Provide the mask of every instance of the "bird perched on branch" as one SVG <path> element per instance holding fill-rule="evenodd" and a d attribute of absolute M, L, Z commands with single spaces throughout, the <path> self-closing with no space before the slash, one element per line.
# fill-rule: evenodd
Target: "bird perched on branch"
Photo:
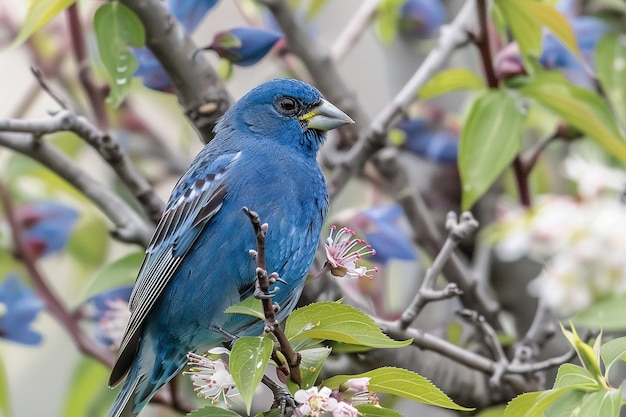
<path fill-rule="evenodd" d="M 247 315 L 223 313 L 226 308 L 252 295 L 254 291 L 255 264 L 248 251 L 256 248 L 256 239 L 248 218 L 242 210 L 244 206 L 256 211 L 269 228 L 266 240 L 266 263 L 268 272 L 277 272 L 284 282 L 278 281 L 272 286 L 275 301 L 281 308 L 277 315 L 278 320 L 284 319 L 294 307 L 313 259 L 328 206 L 326 183 L 316 158 L 327 131 L 352 122 L 350 118 L 323 98 L 318 90 L 303 82 L 287 79 L 275 79 L 253 89 L 230 108 L 216 125 L 214 139 L 204 147 L 175 186 L 146 253 L 129 304 L 132 312 L 109 383 L 114 386 L 126 376 L 126 380 L 109 414 L 113 417 L 137 415 L 158 389 L 182 370 L 188 352 L 205 350 L 224 342 L 224 331 L 236 335 L 262 334 L 264 322 Z"/>

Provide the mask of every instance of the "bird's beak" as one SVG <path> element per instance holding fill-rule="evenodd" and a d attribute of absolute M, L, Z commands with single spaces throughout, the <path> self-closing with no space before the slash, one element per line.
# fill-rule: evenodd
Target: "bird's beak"
<path fill-rule="evenodd" d="M 305 121 L 309 129 L 315 129 L 325 131 L 331 130 L 344 125 L 355 123 L 352 119 L 328 101 L 322 99 L 321 104 L 299 118 L 300 121 Z"/>

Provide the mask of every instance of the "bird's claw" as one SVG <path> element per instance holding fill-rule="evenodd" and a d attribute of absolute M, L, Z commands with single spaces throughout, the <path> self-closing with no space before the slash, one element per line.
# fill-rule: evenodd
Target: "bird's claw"
<path fill-rule="evenodd" d="M 257 299 L 263 300 L 264 299 L 272 299 L 274 296 L 274 294 L 267 294 L 258 288 L 256 288 L 254 292 L 254 297 Z"/>

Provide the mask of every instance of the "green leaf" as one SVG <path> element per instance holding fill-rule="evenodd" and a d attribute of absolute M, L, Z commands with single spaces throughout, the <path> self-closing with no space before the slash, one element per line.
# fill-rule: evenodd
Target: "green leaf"
<path fill-rule="evenodd" d="M 620 417 L 621 394 L 621 390 L 613 389 L 602 389 L 597 391 L 588 393 L 583 397 L 583 401 L 579 408 L 578 416 L 591 417 Z"/>
<path fill-rule="evenodd" d="M 336 376 L 324 381 L 324 385 L 332 389 L 336 389 L 343 383 L 352 378 L 369 377 L 369 389 L 374 392 L 378 392 L 390 394 L 427 404 L 450 409 L 465 411 L 473 410 L 473 408 L 467 408 L 456 404 L 444 393 L 431 382 L 427 379 L 420 375 L 411 371 L 403 369 L 390 367 L 383 367 L 368 372 L 357 375 L 342 375 Z"/>
<path fill-rule="evenodd" d="M 104 266 L 96 275 L 88 285 L 79 300 L 78 304 L 83 302 L 100 293 L 120 286 L 134 283 L 138 272 L 144 257 L 144 252 L 138 251 L 125 256 Z"/>
<path fill-rule="evenodd" d="M 576 329 L 572 325 L 572 331 L 566 330 L 561 323 L 561 329 L 568 341 L 577 353 L 584 367 L 589 373 L 592 378 L 596 381 L 599 386 L 603 387 L 607 387 L 607 383 L 601 370 L 599 353 L 591 346 L 582 340 L 577 333 Z"/>
<path fill-rule="evenodd" d="M 626 330 L 626 322 L 623 317 L 626 317 L 626 294 L 621 296 L 613 297 L 599 301 L 583 311 L 578 313 L 571 319 L 574 324 L 578 326 L 602 329 L 608 331 L 613 331 Z"/>
<path fill-rule="evenodd" d="M 612 340 L 608 342 L 601 346 L 601 356 L 606 369 L 605 374 L 605 378 L 607 378 L 611 367 L 618 361 L 626 361 L 626 337 L 621 337 Z"/>
<path fill-rule="evenodd" d="M 199 409 L 187 414 L 186 417 L 239 417 L 241 416 L 233 411 L 215 406 L 210 405 Z"/>
<path fill-rule="evenodd" d="M 122 388 L 118 387 L 115 391 L 109 389 L 107 383 L 110 372 L 105 366 L 91 358 L 83 357 L 77 364 L 73 373 L 72 379 L 69 385 L 62 411 L 59 415 L 66 416 L 74 416 L 101 415 L 112 403 L 117 393 Z M 98 407 L 102 412 L 100 413 L 94 412 Z"/>
<path fill-rule="evenodd" d="M 422 86 L 418 93 L 418 98 L 422 100 L 428 99 L 454 91 L 466 89 L 483 89 L 486 87 L 484 81 L 473 72 L 466 69 L 453 69 L 442 71 L 438 73 Z"/>
<path fill-rule="evenodd" d="M 593 377 L 586 369 L 574 364 L 566 363 L 559 367 L 556 379 L 553 388 L 557 389 L 567 387 L 583 387 L 587 388 L 592 387 L 597 387 L 597 382 Z"/>
<path fill-rule="evenodd" d="M 236 304 L 229 307 L 225 310 L 226 313 L 239 314 L 244 314 L 259 318 L 261 320 L 265 320 L 265 316 L 264 314 L 261 300 L 253 296 L 251 296 Z"/>
<path fill-rule="evenodd" d="M 515 398 L 508 404 L 503 417 L 542 417 L 544 412 L 556 401 L 563 395 L 573 389 L 569 387 L 544 391 L 526 393 L 518 396 Z"/>
<path fill-rule="evenodd" d="M 504 413 L 505 407 L 504 405 L 496 405 L 498 406 L 493 406 L 482 410 L 473 417 L 502 417 Z"/>
<path fill-rule="evenodd" d="M 9 390 L 8 382 L 5 369 L 3 360 L 3 356 L 0 356 L 0 417 L 11 417 L 11 410 Z"/>
<path fill-rule="evenodd" d="M 538 58 L 541 54 L 542 39 L 541 28 L 541 24 L 531 13 L 528 0 L 495 0 L 495 4 L 505 19 L 512 32 L 513 36 L 519 47 L 523 57 L 529 56 Z"/>
<path fill-rule="evenodd" d="M 580 406 L 585 396 L 588 391 L 585 391 L 577 389 L 572 389 L 562 394 L 552 405 L 550 405 L 542 415 L 544 417 L 570 417 L 577 416 L 579 411 Z"/>
<path fill-rule="evenodd" d="M 226 32 L 224 33 L 223 33 L 219 40 L 219 46 L 223 48 L 229 49 L 233 49 L 241 47 L 242 44 L 240 39 L 231 33 Z"/>
<path fill-rule="evenodd" d="M 229 363 L 230 372 L 237 387 L 246 405 L 247 413 L 250 414 L 250 408 L 256 389 L 260 382 L 265 371 L 273 349 L 273 342 L 267 337 L 260 337 L 244 336 L 236 340 L 230 354 Z"/>
<path fill-rule="evenodd" d="M 27 12 L 24 21 L 21 25 L 20 31 L 15 39 L 8 48 L 11 48 L 17 46 L 27 39 L 35 32 L 45 25 L 57 15 L 75 2 L 75 0 L 30 0 Z"/>
<path fill-rule="evenodd" d="M 87 267 L 95 267 L 101 265 L 104 261 L 107 254 L 110 241 L 108 229 L 103 218 L 90 213 L 86 216 L 82 216 L 78 223 L 74 232 L 71 236 L 67 246 L 67 250 L 73 257 L 77 261 Z"/>
<path fill-rule="evenodd" d="M 536 0 L 495 0 L 496 14 L 502 15 L 510 28 L 514 38 L 518 45 L 527 70 L 531 75 L 537 66 L 536 59 L 540 57 L 542 50 L 542 26 L 547 27 L 575 56 L 580 56 L 580 54 L 574 33 L 566 17 L 560 13 L 551 5 Z"/>
<path fill-rule="evenodd" d="M 580 53 L 574 32 L 567 18 L 552 6 L 539 1 L 529 0 L 524 0 L 524 9 L 533 17 L 545 27 L 547 27 L 554 36 L 562 42 L 564 46 L 570 50 L 575 55 L 580 57 Z"/>
<path fill-rule="evenodd" d="M 517 107 L 514 99 L 503 91 L 489 90 L 477 99 L 473 103 L 461 132 L 459 148 L 459 168 L 463 186 L 462 204 L 463 210 L 468 210 L 481 197 L 500 175 L 511 163 L 520 148 L 524 116 Z"/>
<path fill-rule="evenodd" d="M 375 23 L 377 32 L 383 43 L 388 44 L 394 40 L 397 34 L 398 29 L 398 25 L 402 7 L 405 1 L 406 0 L 381 0 L 378 4 L 378 9 L 376 15 L 376 19 Z"/>
<path fill-rule="evenodd" d="M 403 415 L 396 411 L 392 409 L 376 406 L 369 404 L 362 404 L 354 407 L 364 416 L 369 417 L 403 417 Z"/>
<path fill-rule="evenodd" d="M 598 143 L 614 156 L 626 162 L 626 140 L 621 134 L 611 111 L 603 100 L 594 92 L 573 85 L 565 79 L 564 75 L 558 72 L 549 71 L 539 74 L 519 90 L 521 94 L 533 99 L 544 107 L 548 109 Z"/>
<path fill-rule="evenodd" d="M 261 412 L 255 415 L 255 417 L 278 417 L 282 411 L 278 408 L 275 409 L 272 409 L 268 411 L 264 412 Z"/>
<path fill-rule="evenodd" d="M 609 34 L 601 39 L 594 52 L 598 78 L 607 97 L 613 107 L 614 113 L 620 122 L 623 128 L 626 128 L 626 35 L 622 34 Z"/>
<path fill-rule="evenodd" d="M 383 333 L 371 318 L 356 308 L 334 302 L 319 302 L 303 307 L 292 312 L 286 323 L 285 334 L 289 340 L 298 340 L 308 338 L 337 341 L 378 348 L 398 348 L 410 345 L 413 340 L 399 341 L 393 340 Z"/>
<path fill-rule="evenodd" d="M 308 8 L 306 14 L 306 20 L 309 21 L 313 19 L 326 4 L 329 0 L 310 0 Z"/>
<path fill-rule="evenodd" d="M 314 386 L 318 376 L 322 369 L 324 364 L 332 349 L 325 347 L 319 347 L 310 349 L 302 350 L 298 352 L 301 356 L 300 371 L 301 369 L 302 383 L 301 388 L 305 390 Z M 287 381 L 290 390 L 297 391 L 301 387 L 297 387 L 289 378 Z"/>
<path fill-rule="evenodd" d="M 141 22 L 131 10 L 119 2 L 115 1 L 100 6 L 94 16 L 94 29 L 97 41 L 100 57 L 109 76 L 111 92 L 107 100 L 115 109 L 121 104 L 130 87 L 132 77 L 137 67 L 137 62 L 133 54 L 129 51 L 128 46 L 137 47 L 142 47 L 145 42 L 144 28 Z"/>

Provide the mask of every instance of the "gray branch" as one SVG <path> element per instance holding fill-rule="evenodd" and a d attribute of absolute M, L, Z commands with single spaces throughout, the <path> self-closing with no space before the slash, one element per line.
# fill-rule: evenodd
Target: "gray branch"
<path fill-rule="evenodd" d="M 122 151 L 118 142 L 108 134 L 100 130 L 84 117 L 68 110 L 62 110 L 52 116 L 44 119 L 21 120 L 17 119 L 0 119 L 0 131 L 30 133 L 38 136 L 63 131 L 70 131 L 76 134 L 94 148 L 113 169 L 150 218 L 156 224 L 160 219 L 164 206 L 163 201 L 158 197 L 149 183 L 136 169 L 126 153 Z"/>
<path fill-rule="evenodd" d="M 395 97 L 378 115 L 372 122 L 367 132 L 345 156 L 341 162 L 336 166 L 329 181 L 329 192 L 331 196 L 337 195 L 351 177 L 361 172 L 366 162 L 378 151 L 386 145 L 386 133 L 390 126 L 394 123 L 398 116 L 404 113 L 410 104 L 414 102 L 418 91 L 443 65 L 453 51 L 458 47 L 466 43 L 468 39 L 466 28 L 472 17 L 475 6 L 474 0 L 468 0 L 452 22 L 447 26 L 442 27 L 437 46 L 431 51 L 412 77 L 403 88 Z"/>
<path fill-rule="evenodd" d="M 60 151 L 30 134 L 22 133 L 11 133 L 5 132 L 0 134 L 0 145 L 13 149 L 38 161 L 64 179 L 93 202 L 115 224 L 114 236 L 123 241 L 140 244 L 145 248 L 148 244 L 154 228 L 127 204 L 114 193 L 79 168 L 73 161 Z"/>
<path fill-rule="evenodd" d="M 203 55 L 194 53 L 198 50 L 186 31 L 171 15 L 165 6 L 165 2 L 156 0 L 121 0 L 121 2 L 135 13 L 144 25 L 146 37 L 146 45 L 161 63 L 173 82 L 178 98 L 186 114 L 201 135 L 204 142 L 208 143 L 213 137 L 213 128 L 217 120 L 230 106 L 231 99 L 221 80 Z"/>

